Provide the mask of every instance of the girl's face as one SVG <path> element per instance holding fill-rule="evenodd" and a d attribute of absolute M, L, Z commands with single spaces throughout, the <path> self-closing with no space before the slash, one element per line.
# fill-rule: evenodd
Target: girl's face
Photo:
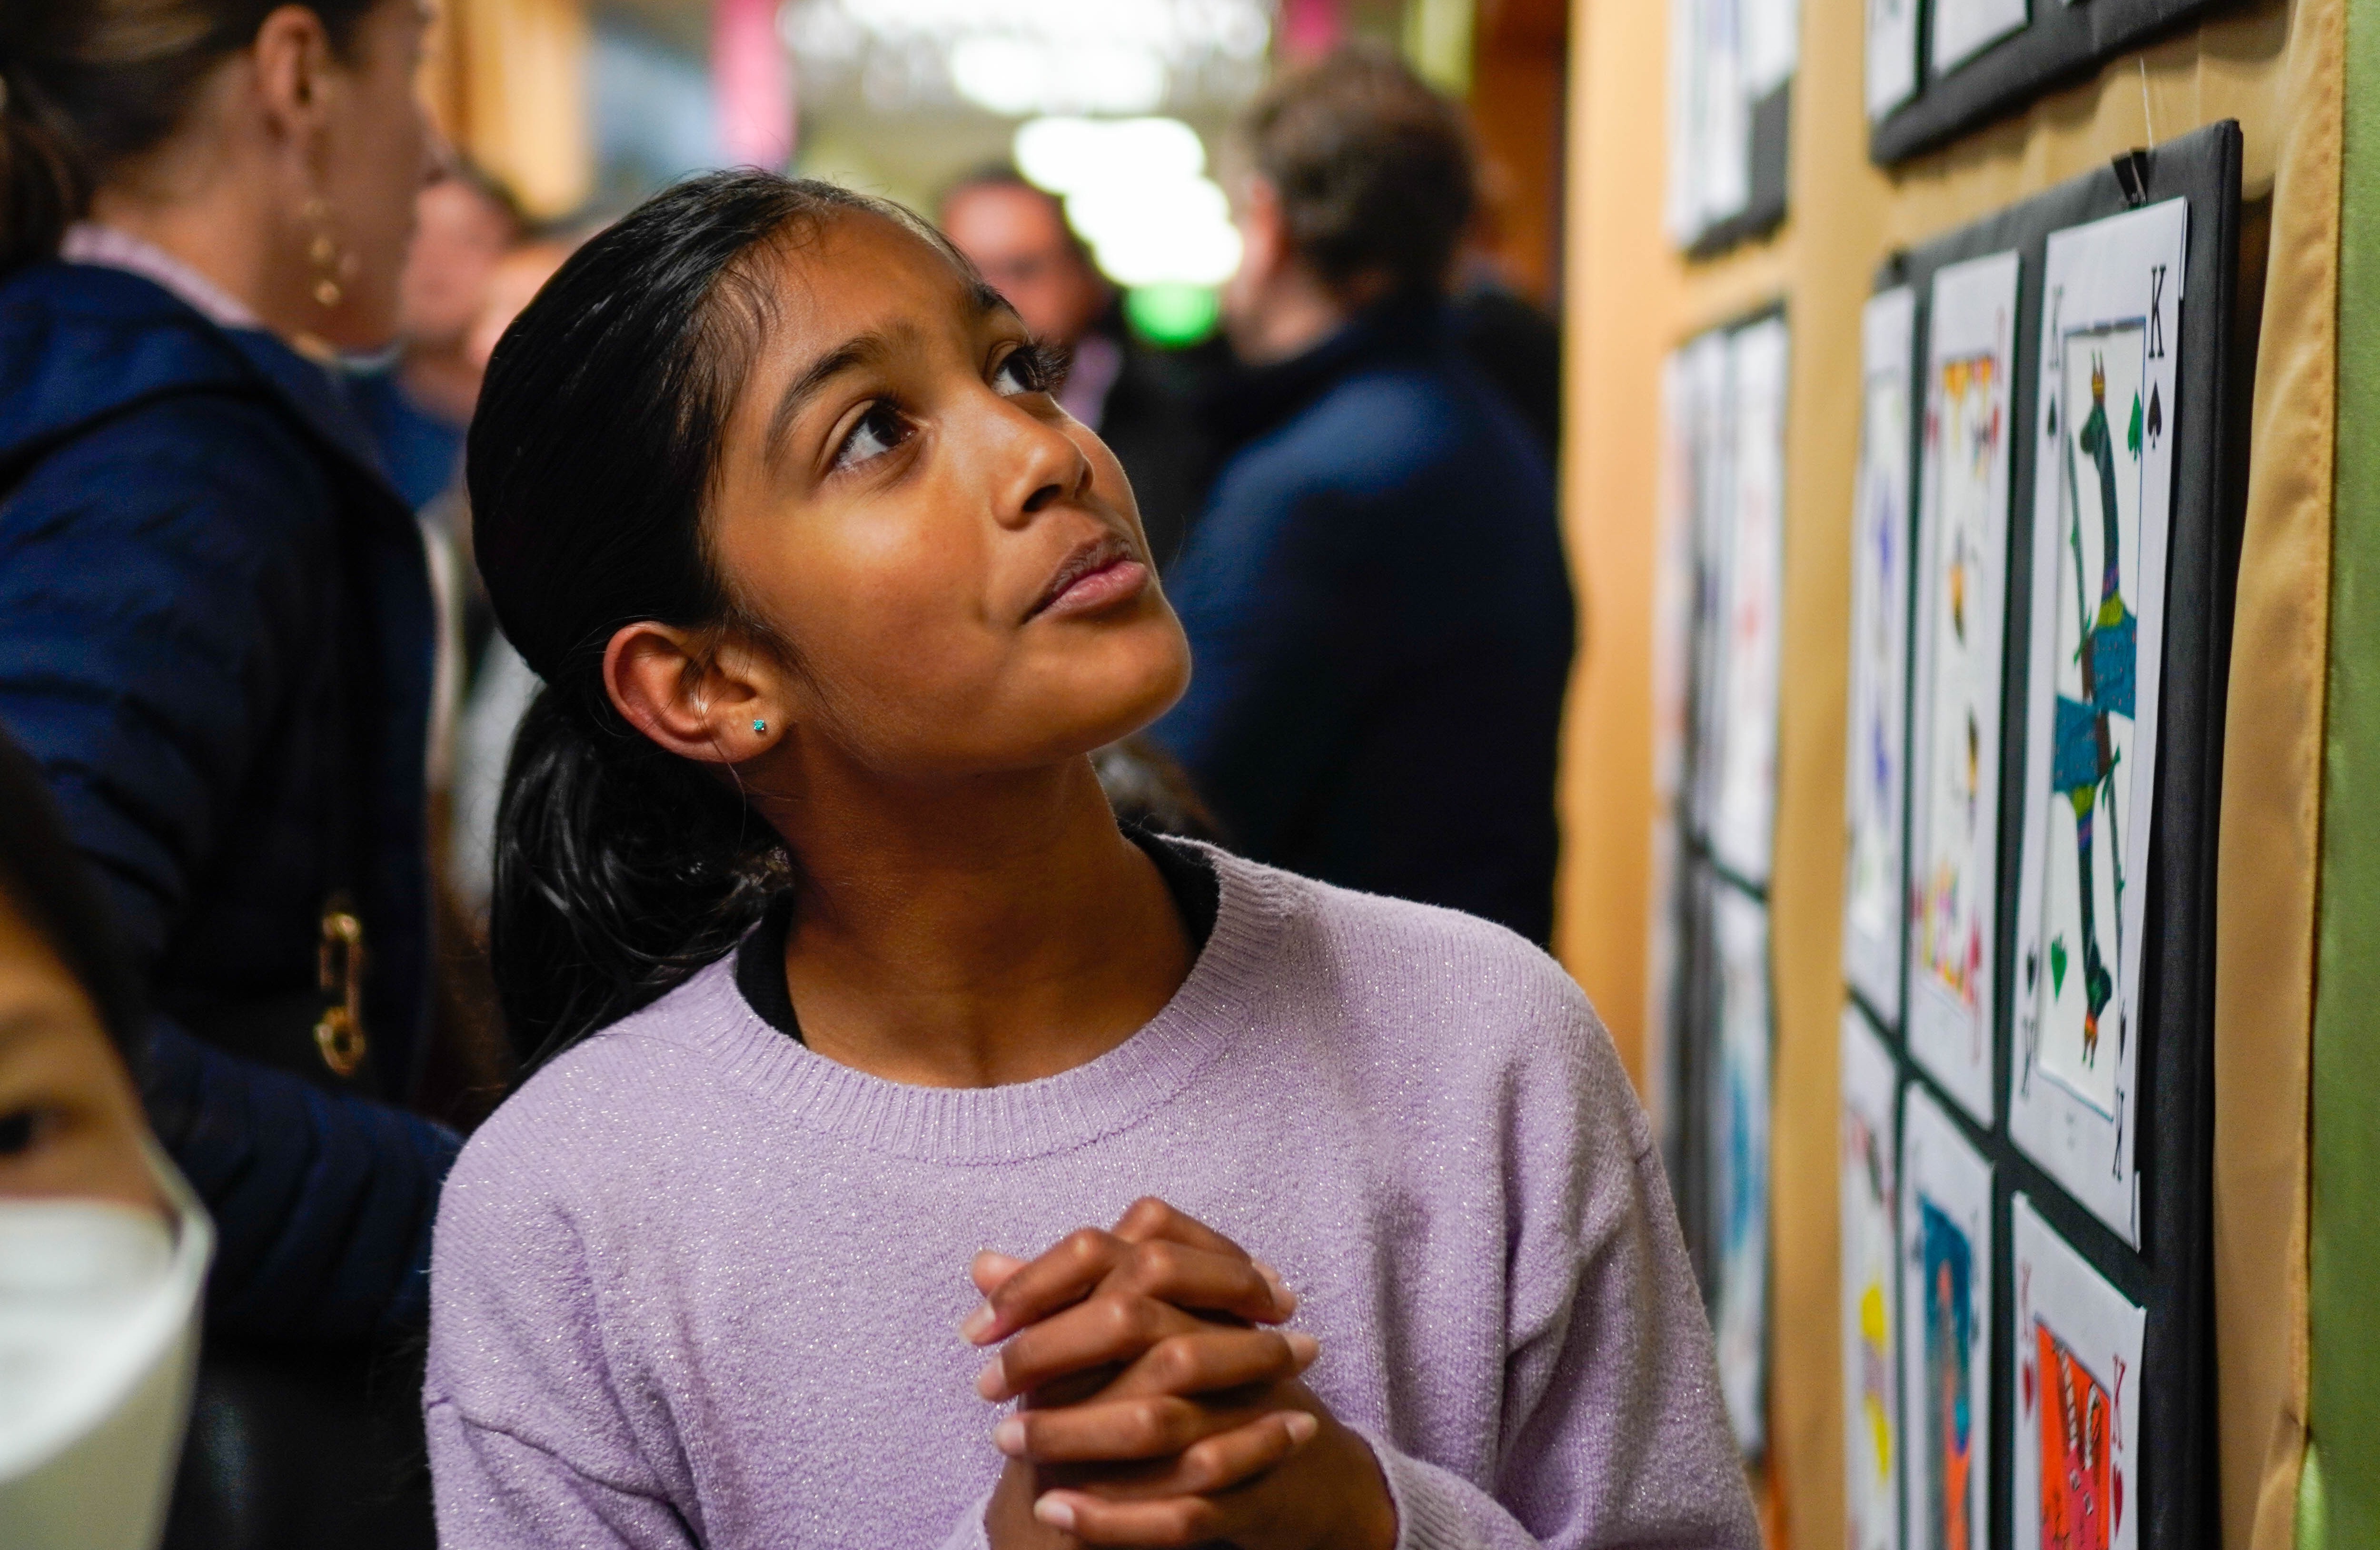
<path fill-rule="evenodd" d="M 140 1144 L 145 1131 L 137 1096 L 88 996 L 31 922 L 0 890 L 0 1198 L 53 1197 L 99 1199 L 153 1208 L 159 1200 Z"/>
<path fill-rule="evenodd" d="M 1029 769 L 1082 754 L 1148 724 L 1188 684 L 1187 643 L 1156 580 L 1132 493 L 1113 455 L 1094 433 L 1062 411 L 1018 317 L 914 233 L 874 214 L 850 211 L 763 263 L 770 302 L 753 364 L 726 427 L 708 538 L 735 602 L 789 648 L 767 692 L 794 738 L 818 738 L 862 767 L 888 776 L 931 778 Z"/>

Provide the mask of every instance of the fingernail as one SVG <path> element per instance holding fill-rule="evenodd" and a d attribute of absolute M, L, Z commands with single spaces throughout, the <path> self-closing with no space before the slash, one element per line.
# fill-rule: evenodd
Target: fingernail
<path fill-rule="evenodd" d="M 1293 1442 L 1301 1446 L 1314 1437 L 1318 1432 L 1318 1420 L 1309 1412 L 1294 1411 L 1287 1415 L 1284 1423 Z"/>
<path fill-rule="evenodd" d="M 1275 1302 L 1284 1317 L 1294 1312 L 1297 1302 L 1296 1295 L 1278 1270 L 1263 1260 L 1253 1260 L 1252 1265 L 1272 1290 Z"/>
<path fill-rule="evenodd" d="M 1072 1504 L 1052 1495 L 1045 1495 L 1037 1500 L 1034 1508 L 1035 1517 L 1047 1525 L 1070 1532 L 1075 1524 L 1075 1511 Z"/>
<path fill-rule="evenodd" d="M 1026 1446 L 1026 1426 L 1021 1418 L 1013 1415 L 1001 1421 L 994 1429 L 993 1437 L 996 1447 L 1004 1455 L 1014 1457 L 1023 1455 Z"/>
<path fill-rule="evenodd" d="M 1292 1330 L 1283 1332 L 1283 1338 L 1301 1370 L 1311 1363 L 1319 1355 L 1319 1339 L 1304 1331 Z"/>
<path fill-rule="evenodd" d="M 1006 1389 L 1003 1366 L 1001 1359 L 995 1358 L 983 1368 L 976 1381 L 976 1386 L 980 1396 L 987 1400 L 996 1401 L 1005 1397 Z"/>
<path fill-rule="evenodd" d="M 987 1302 L 978 1306 L 960 1325 L 960 1333 L 970 1344 L 982 1344 L 996 1322 L 996 1314 L 990 1305 Z"/>

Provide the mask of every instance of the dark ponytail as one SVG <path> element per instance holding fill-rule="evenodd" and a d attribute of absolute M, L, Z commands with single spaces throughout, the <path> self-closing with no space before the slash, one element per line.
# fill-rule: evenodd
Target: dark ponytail
<path fill-rule="evenodd" d="M 264 20 L 284 0 L 0 0 L 0 274 L 56 253 L 66 227 L 85 213 L 94 188 L 121 161 L 153 149 L 179 127 L 200 84 L 218 64 L 253 41 Z M 377 0 L 310 0 L 337 51 L 346 51 L 356 26 Z"/>
<path fill-rule="evenodd" d="M 942 240 L 900 208 L 828 185 L 747 170 L 697 176 L 658 195 L 577 250 L 508 330 L 493 353 L 469 436 L 467 464 L 477 556 L 504 633 L 546 683 L 515 744 L 498 817 L 491 941 L 496 984 L 524 1072 L 659 996 L 732 945 L 792 873 L 774 831 L 711 773 L 662 751 L 619 716 L 601 682 L 601 656 L 617 628 L 646 619 L 690 629 L 732 628 L 767 646 L 766 631 L 738 616 L 705 546 L 703 515 L 734 395 L 771 316 L 771 273 L 760 259 L 809 241 L 836 212 L 865 210 L 905 224 L 964 266 Z"/>

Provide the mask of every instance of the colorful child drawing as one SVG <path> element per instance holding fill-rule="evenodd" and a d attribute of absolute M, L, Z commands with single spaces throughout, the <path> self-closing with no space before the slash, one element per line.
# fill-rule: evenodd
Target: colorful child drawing
<path fill-rule="evenodd" d="M 2134 738 L 2139 622 L 2131 599 L 2138 581 L 2139 479 L 2144 436 L 2161 429 L 2162 404 L 2144 405 L 2139 384 L 2143 331 L 2128 327 L 2072 337 L 2067 347 L 2063 383 L 2070 432 L 2063 437 L 2065 517 L 2059 550 L 2050 788 L 2056 799 L 2038 960 L 2030 963 L 2042 1005 L 2041 1059 L 2044 1069 L 2106 1113 L 2114 1107 L 2115 1062 L 2102 1060 L 2102 1044 L 2119 992 L 2121 912 L 2127 883 L 2122 845 L 2131 813 L 2129 757 Z"/>
<path fill-rule="evenodd" d="M 1973 1460 L 1969 1359 L 1973 1332 L 1971 1296 L 1973 1250 L 1967 1233 L 1930 1201 L 1920 1201 L 1925 1288 L 1925 1392 L 1923 1398 L 1925 1435 L 1932 1468 L 1924 1508 L 1930 1533 L 1925 1543 L 1942 1550 L 1972 1550 L 1969 1491 Z"/>
<path fill-rule="evenodd" d="M 2037 1319 L 2035 1328 L 2041 1400 L 2040 1425 L 2040 1544 L 2044 1550 L 2109 1550 L 2120 1507 L 2109 1446 L 2112 1410 L 2108 1392 L 2064 1343 Z M 2028 1387 L 2035 1375 L 2028 1372 Z"/>
<path fill-rule="evenodd" d="M 1925 854 L 1915 878 L 1920 970 L 1968 1008 L 1976 1007 L 1989 901 L 1970 875 L 1991 842 L 1992 815 L 1981 810 L 1983 761 L 1990 756 L 1982 729 L 1998 684 L 1998 620 L 1980 618 L 1979 606 L 1988 596 L 1983 569 L 1991 563 L 1998 528 L 1991 492 L 2004 429 L 1996 360 L 1985 355 L 1946 361 L 1939 369 L 1939 399 L 1926 429 L 1940 472 L 1939 536 L 1934 558 L 1937 606 L 1928 627 L 1932 633 L 1929 744 L 1932 758 Z"/>

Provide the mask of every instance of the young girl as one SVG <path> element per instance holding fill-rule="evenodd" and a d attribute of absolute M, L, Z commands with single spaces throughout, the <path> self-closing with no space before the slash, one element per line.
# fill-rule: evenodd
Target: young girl
<path fill-rule="evenodd" d="M 428 1406 L 443 1540 L 450 1547 L 1244 1545 L 1251 1549 L 1756 1544 L 1747 1494 L 1717 1401 L 1709 1339 L 1647 1128 L 1594 1012 L 1560 970 L 1512 934 L 1461 914 L 1333 890 L 1196 844 L 1119 831 L 1087 755 L 1150 722 L 1182 692 L 1191 668 L 1114 458 L 1050 397 L 1051 369 L 1012 313 L 939 238 L 893 206 L 748 171 L 694 179 L 653 200 L 567 263 L 498 348 L 470 442 L 479 554 L 506 634 L 549 684 L 521 732 L 500 818 L 496 963 L 514 1028 L 541 1047 L 534 1075 L 468 1144 L 437 1223 Z"/>

